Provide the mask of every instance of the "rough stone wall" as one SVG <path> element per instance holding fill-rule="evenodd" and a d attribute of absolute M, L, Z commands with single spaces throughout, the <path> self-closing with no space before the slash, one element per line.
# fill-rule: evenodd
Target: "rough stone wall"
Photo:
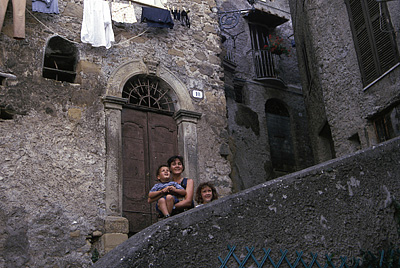
<path fill-rule="evenodd" d="M 1 94 L 1 104 L 15 114 L 13 120 L 1 120 L 1 154 L 0 177 L 1 221 L 5 223 L 1 231 L 0 256 L 0 267 L 45 267 L 86 266 L 90 265 L 91 236 L 95 230 L 102 231 L 104 211 L 104 154 L 105 156 L 103 106 L 99 99 L 102 89 L 102 79 L 90 79 L 83 85 L 64 83 L 41 78 L 41 61 L 43 38 L 35 38 L 29 35 L 32 29 L 28 29 L 28 39 L 23 41 L 15 41 L 2 34 L 2 62 L 7 69 L 17 76 L 17 80 L 7 80 L 5 86 L 0 86 Z"/>
<path fill-rule="evenodd" d="M 233 99 L 228 98 L 228 113 L 229 127 L 231 135 L 231 148 L 234 159 L 232 165 L 236 173 L 231 177 L 239 177 L 237 188 L 243 190 L 278 176 L 279 173 L 274 172 L 271 161 L 266 114 L 265 109 L 265 104 L 268 99 L 280 99 L 289 105 L 289 109 L 291 120 L 293 148 L 296 161 L 296 166 L 298 170 L 312 165 L 313 161 L 312 152 L 309 146 L 307 133 L 308 127 L 302 94 L 296 88 L 292 88 L 283 92 L 279 89 L 270 88 L 266 91 L 263 85 L 249 84 L 245 88 L 247 97 L 251 99 L 247 104 L 236 103 Z"/>
<path fill-rule="evenodd" d="M 108 50 L 103 47 L 96 48 L 80 42 L 80 31 L 82 19 L 83 1 L 59 1 L 60 15 L 26 12 L 26 40 L 13 40 L 11 2 L 7 12 L 0 38 L 0 72 L 14 74 L 16 79 L 6 79 L 0 87 L 0 107 L 13 114 L 13 120 L 0 120 L 0 223 L 0 267 L 86 267 L 91 264 L 92 250 L 95 243 L 104 232 L 105 204 L 106 155 L 105 134 L 105 114 L 102 99 L 105 95 L 107 82 L 114 70 L 124 62 L 151 57 L 167 68 L 186 86 L 187 90 L 202 89 L 206 93 L 203 101 L 192 100 L 196 111 L 203 114 L 197 125 L 198 141 L 198 162 L 199 178 L 194 178 L 196 183 L 208 180 L 214 181 L 221 195 L 227 195 L 231 192 L 230 169 L 228 161 L 219 154 L 221 146 L 227 143 L 226 130 L 226 115 L 221 62 L 217 56 L 220 51 L 219 38 L 216 32 L 218 22 L 210 10 L 215 1 L 197 1 L 188 2 L 186 8 L 190 10 L 191 28 L 176 23 L 174 29 L 163 29 L 147 28 L 146 24 L 113 24 L 116 43 Z M 42 77 L 43 55 L 48 40 L 57 34 L 71 41 L 79 50 L 76 83 L 59 82 Z M 31 4 L 28 0 L 27 9 L 31 12 Z M 140 13 L 140 6 L 135 5 L 136 12 Z"/>
<path fill-rule="evenodd" d="M 326 119 L 331 127 L 336 154 L 338 156 L 344 155 L 377 143 L 376 134 L 367 118 L 383 110 L 399 99 L 399 67 L 368 88 L 363 87 L 346 6 L 343 1 L 326 2 L 320 1 L 300 5 L 295 1 L 290 1 L 295 33 L 296 41 L 301 45 L 304 40 L 308 53 L 312 80 L 312 84 L 306 97 L 306 101 L 309 118 L 311 134 L 317 160 L 322 161 L 326 160 L 321 151 L 321 142 L 318 134 Z M 398 16 L 399 2 L 389 3 L 389 10 L 395 31 L 399 30 Z M 360 141 L 358 145 L 350 138 L 358 135 Z M 306 76 L 304 65 L 301 66 L 302 77 Z M 303 80 L 303 87 L 309 84 Z"/>
<path fill-rule="evenodd" d="M 292 15 L 294 34 L 296 46 L 299 69 L 301 74 L 301 82 L 303 89 L 303 94 L 307 112 L 310 142 L 313 151 L 313 155 L 316 163 L 326 161 L 332 158 L 332 154 L 329 151 L 329 143 L 318 135 L 326 123 L 327 119 L 321 86 L 319 70 L 318 66 L 311 63 L 316 62 L 313 44 L 315 36 L 311 34 L 310 26 L 307 22 L 309 17 L 313 14 L 312 9 L 308 10 L 305 6 L 300 5 L 296 2 L 290 1 L 290 8 Z M 307 75 L 306 69 L 308 69 L 309 75 Z"/>
<path fill-rule="evenodd" d="M 248 252 L 246 248 L 254 248 L 254 253 L 259 262 L 265 254 L 261 248 L 271 249 L 271 255 L 276 264 L 281 256 L 280 250 L 288 250 L 287 257 L 293 263 L 297 257 L 296 252 L 303 252 L 303 256 L 310 262 L 309 253 L 318 254 L 318 263 L 323 264 L 326 253 L 330 255 L 335 266 L 339 266 L 341 256 L 346 256 L 348 266 L 353 257 L 361 258 L 361 250 L 377 253 L 389 249 L 391 245 L 399 245 L 400 240 L 398 210 L 397 206 L 400 189 L 399 177 L 400 173 L 400 138 L 386 143 L 297 172 L 265 183 L 157 223 L 134 236 L 95 263 L 94 267 L 212 267 L 217 267 L 221 265 L 218 257 L 225 259 L 229 252 L 227 245 L 236 246 L 235 254 L 242 260 Z M 231 257 L 228 267 L 237 267 Z M 251 257 L 245 265 L 255 265 Z"/>
<path fill-rule="evenodd" d="M 236 48 L 232 51 L 236 69 L 226 68 L 225 85 L 227 101 L 228 126 L 231 152 L 230 158 L 232 169 L 231 177 L 234 183 L 234 190 L 239 191 L 248 188 L 281 175 L 274 171 L 271 161 L 265 105 L 269 99 L 279 99 L 285 103 L 289 111 L 292 130 L 293 146 L 295 154 L 297 169 L 305 168 L 313 164 L 313 157 L 309 145 L 308 128 L 296 56 L 296 48 L 291 46 L 291 41 L 293 33 L 287 1 L 278 1 L 274 2 L 258 2 L 254 7 L 259 10 L 287 19 L 288 21 L 273 29 L 269 29 L 271 34 L 283 37 L 285 46 L 291 50 L 289 57 L 283 55 L 275 58 L 278 76 L 285 85 L 279 84 L 274 84 L 274 82 L 257 80 L 252 51 L 252 43 L 248 20 L 243 15 L 235 27 L 221 30 L 221 35 L 228 37 L 234 36 Z M 251 7 L 248 3 L 233 1 L 217 1 L 220 12 L 244 9 Z M 235 84 L 240 84 L 242 87 L 243 101 L 238 103 L 234 96 Z"/>

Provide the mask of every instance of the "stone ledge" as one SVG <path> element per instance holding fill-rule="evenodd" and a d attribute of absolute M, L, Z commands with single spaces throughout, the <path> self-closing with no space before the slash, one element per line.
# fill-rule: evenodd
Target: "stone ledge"
<path fill-rule="evenodd" d="M 128 235 L 127 234 L 117 233 L 105 233 L 101 238 L 101 243 L 102 247 L 106 253 L 110 251 L 120 244 L 124 242 L 128 239 Z"/>
<path fill-rule="evenodd" d="M 129 223 L 127 219 L 123 217 L 113 216 L 107 216 L 105 220 L 105 230 L 106 234 L 111 233 L 115 233 L 128 234 L 129 232 Z"/>

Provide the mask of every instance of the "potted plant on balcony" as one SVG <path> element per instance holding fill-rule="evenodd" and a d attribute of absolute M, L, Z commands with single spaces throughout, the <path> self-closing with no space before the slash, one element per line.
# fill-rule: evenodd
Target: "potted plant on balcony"
<path fill-rule="evenodd" d="M 290 51 L 283 43 L 283 38 L 282 38 L 278 36 L 273 37 L 272 35 L 269 35 L 267 42 L 268 43 L 264 45 L 264 49 L 272 53 L 273 54 L 279 55 L 279 56 L 283 54 L 287 56 L 289 56 Z"/>

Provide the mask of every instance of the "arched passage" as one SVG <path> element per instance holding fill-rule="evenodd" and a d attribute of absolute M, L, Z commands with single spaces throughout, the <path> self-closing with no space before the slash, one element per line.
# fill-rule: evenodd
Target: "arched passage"
<path fill-rule="evenodd" d="M 277 99 L 271 99 L 266 102 L 265 107 L 267 123 L 268 135 L 272 165 L 275 172 L 293 172 L 296 167 L 296 163 L 295 159 L 292 139 L 291 128 L 290 116 L 288 111 L 284 103 Z"/>

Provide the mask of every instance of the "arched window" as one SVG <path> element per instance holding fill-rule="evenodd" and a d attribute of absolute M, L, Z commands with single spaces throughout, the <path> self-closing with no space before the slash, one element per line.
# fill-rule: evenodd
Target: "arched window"
<path fill-rule="evenodd" d="M 271 99 L 267 101 L 265 107 L 269 140 L 271 159 L 273 168 L 277 171 L 290 172 L 295 171 L 295 159 L 293 150 L 290 119 L 289 113 L 282 101 L 275 99 Z"/>
<path fill-rule="evenodd" d="M 122 93 L 122 97 L 128 99 L 128 104 L 136 107 L 137 108 L 145 108 L 151 110 L 155 110 L 162 111 L 168 113 L 172 113 L 175 111 L 174 104 L 176 101 L 173 100 L 169 94 L 171 90 L 170 86 L 155 76 L 149 75 L 138 75 L 129 79 L 125 85 Z"/>
<path fill-rule="evenodd" d="M 50 39 L 45 50 L 43 69 L 43 77 L 46 78 L 53 79 L 57 81 L 64 81 L 73 83 L 75 81 L 76 73 L 75 71 L 78 60 L 78 51 L 74 44 L 60 37 L 57 36 Z"/>

